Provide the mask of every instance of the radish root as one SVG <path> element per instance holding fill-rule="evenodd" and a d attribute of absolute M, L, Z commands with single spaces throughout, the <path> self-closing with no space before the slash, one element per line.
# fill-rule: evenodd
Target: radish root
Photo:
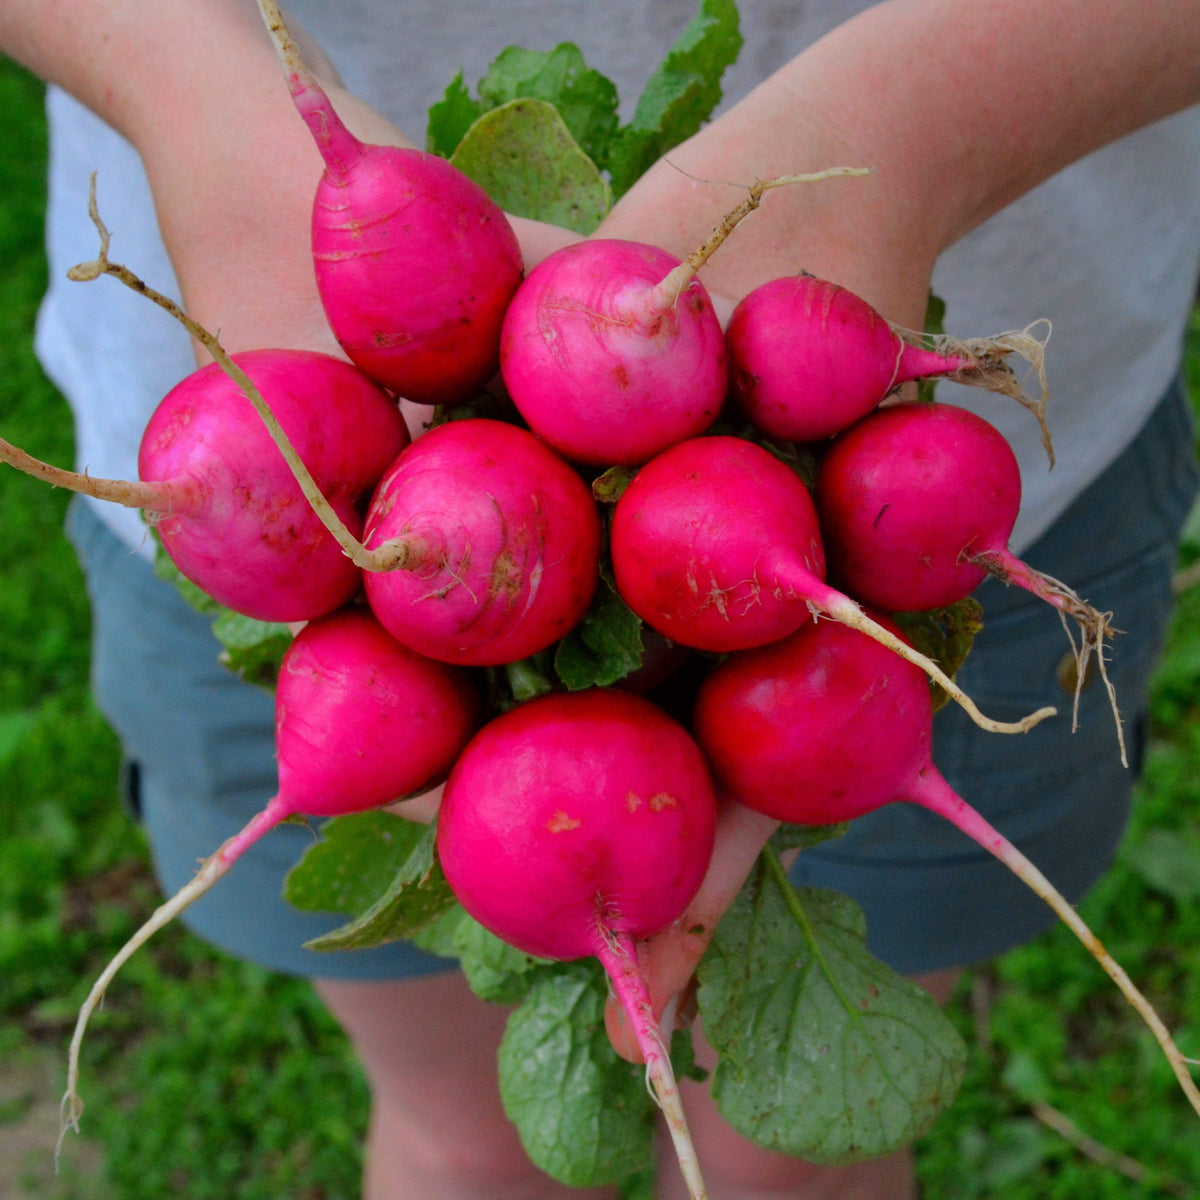
<path fill-rule="evenodd" d="M 56 487 L 64 487 L 73 492 L 134 508 L 139 508 L 161 516 L 170 515 L 176 502 L 185 507 L 193 489 L 165 482 L 143 482 L 107 479 L 60 468 L 32 456 L 0 437 L 0 460 L 28 475 Z"/>
<path fill-rule="evenodd" d="M 78 1123 L 83 1107 L 78 1091 L 79 1061 L 83 1038 L 91 1015 L 102 1001 L 107 988 L 119 970 L 139 948 L 189 906 L 210 890 L 215 883 L 226 874 L 238 857 L 260 836 L 279 822 L 286 813 L 277 807 L 268 806 L 240 832 L 227 840 L 217 851 L 204 861 L 194 878 L 158 907 L 109 962 L 94 984 L 79 1011 L 69 1049 L 66 1091 L 60 1105 L 60 1131 L 55 1154 L 57 1160 L 60 1154 L 68 1130 L 80 1131 Z"/>
<path fill-rule="evenodd" d="M 920 668 L 964 709 L 973 722 L 985 731 L 1012 734 L 1027 732 L 1046 718 L 1056 715 L 1057 711 L 1053 706 L 1043 707 L 1015 722 L 1004 722 L 988 717 L 980 711 L 974 701 L 931 658 L 917 651 L 866 615 L 853 601 L 847 599 L 822 607 L 829 616 L 850 627 L 860 631 Z"/>
<path fill-rule="evenodd" d="M 1052 438 L 1046 418 L 1048 391 L 1045 364 L 1045 350 L 1051 334 L 1051 323 L 1043 318 L 1020 330 L 1009 331 L 990 337 L 959 340 L 945 335 L 931 336 L 892 325 L 893 331 L 908 345 L 931 349 L 944 356 L 962 358 L 965 364 L 957 371 L 944 376 L 949 380 L 967 385 L 978 386 L 1014 399 L 1033 414 L 1039 425 L 1042 444 L 1052 469 L 1056 461 Z M 1036 377 L 1040 394 L 1035 398 L 1028 393 L 1007 360 L 1014 353 L 1027 363 Z"/>
<path fill-rule="evenodd" d="M 816 172 L 786 175 L 757 181 L 749 187 L 747 196 L 740 204 L 728 212 L 703 243 L 694 251 L 659 284 L 657 291 L 663 307 L 672 307 L 692 277 L 726 240 L 741 221 L 760 206 L 767 191 L 779 187 L 802 183 L 818 182 L 837 177 L 860 177 L 870 174 L 870 168 L 846 167 L 830 167 Z"/>
<path fill-rule="evenodd" d="M 596 955 L 608 975 L 617 996 L 629 1019 L 646 1065 L 647 1077 L 653 1095 L 663 1113 L 691 1200 L 707 1200 L 707 1194 L 668 1053 L 655 1018 L 645 975 L 637 961 L 633 938 L 630 934 L 614 932 L 601 922 Z"/>
<path fill-rule="evenodd" d="M 1030 567 L 1008 551 L 987 551 L 969 557 L 968 561 L 986 569 L 1002 581 L 1022 587 L 1058 610 L 1075 658 L 1076 675 L 1073 704 L 1072 730 L 1078 729 L 1079 699 L 1087 678 L 1087 670 L 1093 654 L 1109 700 L 1115 723 L 1122 765 L 1129 767 L 1122 721 L 1114 688 L 1108 676 L 1105 654 L 1107 640 L 1118 631 L 1111 624 L 1112 612 L 1103 613 L 1086 602 L 1067 584 Z M 1078 642 L 1071 626 L 1072 621 L 1079 630 Z"/>
<path fill-rule="evenodd" d="M 824 583 L 801 565 L 793 551 L 777 550 L 766 554 L 761 564 L 764 572 L 782 586 L 790 586 L 807 599 L 810 607 L 863 634 L 919 668 L 931 679 L 942 687 L 948 696 L 961 706 L 976 725 L 988 732 L 1015 734 L 1027 732 L 1046 718 L 1056 715 L 1057 711 L 1053 706 L 1046 706 L 1014 722 L 1002 722 L 986 716 L 975 703 L 935 661 L 914 648 L 873 619 L 851 598 Z"/>
<path fill-rule="evenodd" d="M 1194 1110 L 1200 1115 L 1200 1093 L 1185 1058 L 1173 1040 L 1169 1031 L 1155 1009 L 1062 894 L 1025 855 L 960 797 L 934 772 L 927 772 L 920 787 L 906 798 L 946 818 L 1003 863 L 1048 905 L 1077 937 L 1141 1017 L 1155 1038 Z"/>

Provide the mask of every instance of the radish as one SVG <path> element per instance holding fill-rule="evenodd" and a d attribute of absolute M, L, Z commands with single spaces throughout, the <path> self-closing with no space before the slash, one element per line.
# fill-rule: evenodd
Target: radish
<path fill-rule="evenodd" d="M 697 279 L 672 277 L 681 260 L 651 245 L 610 239 L 594 239 L 561 248 L 537 265 L 515 294 L 503 324 L 500 371 L 509 395 L 531 428 L 570 460 L 597 466 L 641 463 L 669 445 L 703 431 L 717 418 L 726 397 L 726 366 L 722 331 L 707 291 Z"/>
<path fill-rule="evenodd" d="M 836 438 L 821 461 L 814 492 L 832 575 L 861 602 L 890 611 L 918 611 L 949 605 L 971 593 L 989 574 L 1030 591 L 1080 626 L 1078 677 L 1081 685 L 1091 651 L 1095 650 L 1116 719 L 1123 762 L 1126 757 L 1120 719 L 1104 665 L 1105 640 L 1113 631 L 1107 614 L 1100 613 L 1064 584 L 1027 566 L 1010 551 L 1008 544 L 1021 502 L 1021 478 L 1016 458 L 1003 435 L 982 417 L 953 405 L 910 402 L 879 409 Z"/>
<path fill-rule="evenodd" d="M 637 473 L 615 506 L 610 537 L 616 588 L 640 619 L 674 642 L 718 653 L 767 644 L 791 632 L 819 611 L 866 632 L 927 672 L 985 729 L 1022 733 L 1055 710 L 1047 707 L 1012 725 L 987 719 L 937 665 L 865 615 L 852 599 L 824 583 L 824 551 L 813 502 L 799 476 L 767 450 L 738 437 L 708 436 L 685 441 L 661 453 Z"/>
<path fill-rule="evenodd" d="M 260 0 L 259 8 L 271 34 L 296 108 L 310 129 L 326 166 L 313 205 L 312 248 L 318 288 L 330 327 L 348 357 L 373 378 L 409 400 L 424 404 L 454 404 L 471 398 L 496 372 L 501 321 L 524 270 L 517 238 L 503 212 L 476 183 L 439 156 L 415 149 L 364 144 L 351 134 L 334 111 L 325 92 L 304 63 L 274 0 Z"/>
<path fill-rule="evenodd" d="M 943 816 L 1007 866 L 1052 908 L 1090 951 L 1154 1033 L 1193 1107 L 1200 1113 L 1200 1095 L 1183 1058 L 1156 1012 L 1062 895 L 1023 854 L 959 797 L 932 763 L 932 705 L 928 686 L 920 671 L 852 628 L 820 619 L 773 644 L 732 655 L 704 681 L 697 696 L 692 727 L 720 787 L 757 812 L 788 823 L 821 825 L 847 821 L 898 800 L 915 803 Z"/>
<path fill-rule="evenodd" d="M 826 439 L 865 415 L 905 382 L 939 375 L 1011 395 L 1037 414 L 1048 454 L 1053 458 L 1043 414 L 1045 387 L 1041 403 L 1029 402 L 1005 359 L 1014 350 L 1026 355 L 1043 375 L 1043 345 L 1027 332 L 1002 334 L 997 338 L 958 342 L 942 339 L 935 349 L 924 346 L 920 336 L 896 328 L 856 294 L 834 283 L 805 274 L 771 280 L 751 291 L 735 306 L 726 327 L 731 393 L 748 420 L 757 428 L 777 438 L 805 442 Z"/>
<path fill-rule="evenodd" d="M 440 782 L 478 724 L 482 701 L 472 678 L 465 670 L 419 657 L 392 639 L 364 607 L 352 607 L 305 625 L 284 656 L 276 692 L 276 735 L 280 788 L 263 810 L 205 861 L 194 878 L 154 912 L 104 969 L 80 1010 L 70 1048 L 67 1090 L 63 1100 L 64 1128 L 76 1128 L 81 1106 L 77 1093 L 79 1051 L 88 1020 L 118 969 L 148 938 L 210 889 L 245 851 L 279 823 L 295 815 L 331 817 L 382 807 Z"/>
<path fill-rule="evenodd" d="M 399 569 L 366 573 L 366 597 L 379 620 L 401 642 L 430 657 L 466 665 L 496 665 L 517 661 L 551 645 L 575 626 L 587 611 L 597 584 L 602 532 L 597 507 L 586 484 L 568 463 L 532 434 L 518 426 L 479 417 L 448 422 L 417 439 L 387 471 L 369 508 L 364 539 L 369 548 L 387 545 Z"/>
<path fill-rule="evenodd" d="M 139 482 L 102 479 L 53 468 L 0 440 L 0 459 L 56 485 L 149 512 L 167 554 L 186 577 L 230 609 L 266 621 L 305 621 L 335 610 L 360 590 L 361 574 L 313 511 L 300 486 L 247 397 L 218 364 L 210 364 L 188 376 L 162 399 L 143 434 L 139 454 Z M 343 524 L 361 531 L 366 501 L 383 472 L 409 440 L 397 403 L 352 365 L 328 355 L 302 351 L 260 350 L 235 355 L 233 361 L 268 399 L 275 416 Z"/>
<path fill-rule="evenodd" d="M 708 769 L 691 735 L 652 703 L 631 693 L 594 689 L 572 693 L 552 693 L 527 702 L 486 724 L 461 753 L 447 783 L 438 819 L 437 842 L 440 861 L 450 886 L 468 912 L 498 937 L 531 955 L 561 960 L 595 956 L 603 965 L 633 1027 L 660 1105 L 664 1109 L 692 1200 L 705 1194 L 667 1053 L 654 1016 L 646 979 L 638 964 L 635 943 L 667 927 L 680 916 L 699 888 L 713 853 L 716 801 Z"/>

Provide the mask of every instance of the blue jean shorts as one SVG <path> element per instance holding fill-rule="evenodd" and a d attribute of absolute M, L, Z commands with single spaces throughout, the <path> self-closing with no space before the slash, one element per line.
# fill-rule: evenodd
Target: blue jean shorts
<path fill-rule="evenodd" d="M 1198 487 L 1191 418 L 1181 387 L 1175 385 L 1130 447 L 1024 557 L 1032 566 L 1068 583 L 1124 630 L 1111 649 L 1110 669 L 1127 727 L 1131 769 L 1120 766 L 1113 721 L 1102 687 L 1085 690 L 1076 734 L 1056 671 L 1069 646 L 1056 612 L 1021 590 L 988 582 L 978 591 L 987 623 L 958 679 L 985 713 L 1013 720 L 1048 702 L 1063 714 L 1021 737 L 983 733 L 952 704 L 935 718 L 935 760 L 956 790 L 1022 848 L 1071 900 L 1077 900 L 1110 864 L 1124 827 L 1144 741 L 1147 684 L 1169 620 L 1177 538 Z M 192 877 L 199 863 L 265 805 L 275 791 L 273 698 L 222 668 L 208 622 L 111 533 L 86 502 L 74 504 L 67 528 L 85 567 L 93 609 L 93 682 L 98 704 L 123 742 L 134 810 L 146 829 L 161 886 L 170 895 Z M 1054 921 L 1049 909 L 991 857 L 945 821 L 913 805 L 898 804 L 856 821 L 846 836 L 800 855 L 794 870 L 796 880 L 846 891 L 864 905 L 873 952 L 903 972 L 920 972 L 983 960 L 1034 937 Z M 452 964 L 401 942 L 365 951 L 316 954 L 302 944 L 341 923 L 344 917 L 300 912 L 281 899 L 282 878 L 315 838 L 310 830 L 289 824 L 272 831 L 181 919 L 220 949 L 282 973 L 323 978 L 397 979 L 448 969 Z"/>

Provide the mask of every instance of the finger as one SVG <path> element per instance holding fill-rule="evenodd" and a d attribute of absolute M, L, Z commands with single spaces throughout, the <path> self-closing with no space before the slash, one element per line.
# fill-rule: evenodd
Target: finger
<path fill-rule="evenodd" d="M 639 944 L 639 962 L 647 975 L 653 1008 L 661 1020 L 669 1005 L 674 1020 L 686 1009 L 686 994 L 697 965 L 709 943 L 718 922 L 732 904 L 754 864 L 762 847 L 780 823 L 755 812 L 732 800 L 723 800 L 719 811 L 713 857 L 700 889 L 684 914 L 667 929 Z M 605 1012 L 606 1030 L 617 1053 L 633 1063 L 642 1060 L 619 1006 L 611 997 Z"/>

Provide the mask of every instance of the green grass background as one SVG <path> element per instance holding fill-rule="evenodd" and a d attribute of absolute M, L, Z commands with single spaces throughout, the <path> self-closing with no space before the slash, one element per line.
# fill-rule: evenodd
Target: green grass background
<path fill-rule="evenodd" d="M 92 1023 L 83 1058 L 83 1138 L 69 1138 L 57 1178 L 47 1108 L 61 1091 L 66 1048 L 77 1007 L 100 968 L 158 901 L 141 837 L 121 811 L 115 791 L 119 748 L 88 698 L 88 608 L 82 577 L 60 529 L 67 496 L 0 467 L 0 1146 L 17 1129 L 43 1131 L 14 1163 L 0 1163 L 1 1200 L 138 1200 L 169 1193 L 195 1200 L 314 1200 L 356 1197 L 367 1108 L 366 1088 L 344 1040 L 306 986 L 224 958 L 178 928 L 169 928 L 125 967 Z M 917 1149 L 927 1200 L 1138 1200 L 1200 1193 L 1200 1140 L 1195 1119 L 1146 1029 L 1064 928 L 965 979 L 952 1009 L 971 1047 L 970 1075 L 955 1105 Z M 1182 596 L 1169 650 L 1157 677 L 1149 768 L 1119 863 L 1083 905 L 1084 915 L 1176 1029 L 1185 1052 L 1200 1057 L 1200 596 L 1199 588 Z M 27 74 L 0 60 L 0 282 L 0 435 L 41 457 L 67 465 L 73 455 L 69 413 L 32 358 L 31 331 L 46 272 L 41 247 L 45 152 L 40 87 Z M 1193 397 L 1200 396 L 1200 323 L 1194 322 L 1189 369 Z M 1193 522 L 1183 562 L 1200 558 L 1200 522 Z M 1063 1113 L 1091 1143 L 1052 1127 Z"/>

